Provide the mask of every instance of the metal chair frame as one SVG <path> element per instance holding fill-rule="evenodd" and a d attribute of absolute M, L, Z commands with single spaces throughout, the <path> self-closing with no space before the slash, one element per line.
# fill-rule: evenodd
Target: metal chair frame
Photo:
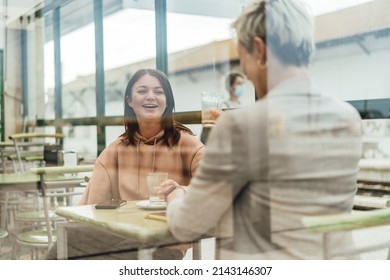
<path fill-rule="evenodd" d="M 32 259 L 37 258 L 38 254 L 37 249 L 46 248 L 48 251 L 56 240 L 56 223 L 63 219 L 53 214 L 53 210 L 60 206 L 67 206 L 72 204 L 70 200 L 71 197 L 82 194 L 82 192 L 74 189 L 84 182 L 85 182 L 84 176 L 73 177 L 72 174 L 90 172 L 93 170 L 93 165 L 80 165 L 82 166 L 64 167 L 45 167 L 32 169 L 31 172 L 38 174 L 40 176 L 39 195 L 42 201 L 43 211 L 43 215 L 39 216 L 38 214 L 36 219 L 31 219 L 31 222 L 36 224 L 43 225 L 43 228 L 34 228 L 25 232 L 17 232 L 15 245 L 12 258 L 17 258 L 18 252 L 21 246 L 26 246 L 33 249 L 32 252 Z M 51 205 L 50 201 L 59 198 L 63 198 L 62 205 Z M 63 175 L 63 178 L 50 179 L 50 175 Z"/>
<path fill-rule="evenodd" d="M 390 208 L 385 208 L 383 209 L 379 209 L 366 211 L 356 214 L 340 214 L 317 216 L 303 217 L 302 220 L 303 224 L 307 230 L 313 233 L 319 233 L 323 234 L 323 255 L 324 259 L 333 259 L 337 257 L 353 255 L 377 250 L 386 248 L 389 249 L 387 259 L 390 259 L 390 234 L 387 240 L 368 245 L 364 245 L 353 248 L 345 250 L 338 250 L 340 249 L 330 247 L 330 241 L 332 233 L 373 228 L 378 228 L 383 226 L 390 225 Z"/>

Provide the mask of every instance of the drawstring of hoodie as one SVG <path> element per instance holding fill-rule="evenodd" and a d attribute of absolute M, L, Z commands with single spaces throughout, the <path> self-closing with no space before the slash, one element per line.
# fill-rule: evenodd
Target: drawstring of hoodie
<path fill-rule="evenodd" d="M 153 147 L 153 160 L 152 171 L 155 172 L 155 161 L 156 155 L 155 157 L 156 152 L 156 148 L 157 136 L 154 140 Z"/>
<path fill-rule="evenodd" d="M 140 145 L 141 139 L 138 139 L 137 144 L 137 153 L 136 157 L 137 173 L 137 195 L 141 194 L 140 193 L 140 188 L 139 184 L 140 180 L 140 159 L 139 161 L 140 153 Z M 154 138 L 153 147 L 153 157 L 152 172 L 155 172 L 156 160 L 156 149 L 157 137 Z"/>
<path fill-rule="evenodd" d="M 137 173 L 137 194 L 138 196 L 140 192 L 139 181 L 140 174 L 139 159 L 139 151 L 140 139 L 138 139 L 137 144 L 137 153 L 136 157 Z"/>

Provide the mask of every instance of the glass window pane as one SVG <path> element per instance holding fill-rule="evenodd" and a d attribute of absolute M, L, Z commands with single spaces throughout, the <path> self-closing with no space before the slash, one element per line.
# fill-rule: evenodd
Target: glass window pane
<path fill-rule="evenodd" d="M 96 126 L 64 126 L 63 131 L 64 135 L 65 135 L 63 147 L 65 151 L 77 151 L 79 157 L 83 158 L 85 162 L 92 162 L 96 159 L 97 153 L 97 131 Z"/>
<path fill-rule="evenodd" d="M 105 81 L 105 95 L 106 105 L 105 112 L 107 116 L 119 115 L 123 115 L 123 100 L 128 80 L 132 75 L 136 71 L 140 68 L 156 68 L 155 60 L 156 56 L 156 42 L 154 0 L 142 1 L 142 6 L 137 5 L 130 2 L 125 5 L 124 9 L 104 17 L 104 47 Z"/>
<path fill-rule="evenodd" d="M 51 41 L 45 43 L 44 48 L 44 82 L 45 102 L 44 119 L 54 119 L 55 117 L 55 74 L 54 51 L 54 44 L 53 40 L 49 40 Z M 51 28 L 49 29 L 46 25 L 45 32 L 52 32 Z"/>
<path fill-rule="evenodd" d="M 60 69 L 62 82 L 62 102 L 63 118 L 96 116 L 95 93 L 95 35 L 93 19 L 93 1 L 90 0 L 86 1 L 73 1 L 59 8 L 59 23 L 52 10 L 44 15 L 45 21 L 44 67 L 45 110 L 45 118 L 53 119 L 55 115 L 55 71 Z M 56 23 L 60 25 L 60 43 L 61 65 L 55 65 L 55 60 L 54 43 L 53 38 L 55 38 L 53 26 Z"/>
<path fill-rule="evenodd" d="M 241 72 L 238 56 L 230 28 L 230 22 L 238 15 L 246 1 L 236 0 L 222 1 L 218 0 L 204 1 L 193 1 L 167 0 L 167 33 L 169 76 L 174 92 L 177 112 L 194 111 L 199 111 L 201 107 L 201 92 L 206 91 L 216 92 L 226 100 L 230 98 L 225 85 L 226 76 L 231 72 Z M 253 103 L 255 99 L 254 89 L 250 81 L 245 81 L 245 94 L 239 99 L 242 105 Z M 189 126 L 196 135 L 200 136 L 202 128 L 200 124 Z M 208 7 L 206 9 L 200 7 Z"/>
<path fill-rule="evenodd" d="M 95 61 L 96 57 L 95 52 L 95 27 L 93 21 L 88 21 L 87 25 L 79 18 L 90 18 L 93 13 L 93 1 L 90 0 L 86 1 L 78 1 L 72 2 L 61 9 L 61 30 L 69 30 L 69 32 L 61 36 L 61 62 L 63 90 L 62 96 L 63 100 L 63 118 L 96 116 L 96 100 L 95 79 L 96 65 Z M 75 17 L 80 21 L 74 22 Z"/>
<path fill-rule="evenodd" d="M 116 140 L 120 135 L 124 133 L 125 130 L 123 125 L 121 126 L 107 126 L 106 129 L 106 143 L 109 144 Z"/>
<path fill-rule="evenodd" d="M 230 24 L 240 11 L 246 1 L 233 0 L 223 1 L 216 0 L 204 2 L 185 2 L 178 0 L 168 0 L 168 10 L 167 19 L 169 75 L 175 95 L 176 111 L 195 111 L 200 110 L 201 91 L 210 91 L 219 93 L 224 99 L 228 99 L 229 95 L 225 87 L 225 79 L 228 74 L 233 71 L 241 72 L 236 47 L 232 39 Z M 240 100 L 243 105 L 254 102 L 254 88 L 247 80 L 245 84 L 245 93 Z M 204 3 L 208 9 L 200 9 Z"/>

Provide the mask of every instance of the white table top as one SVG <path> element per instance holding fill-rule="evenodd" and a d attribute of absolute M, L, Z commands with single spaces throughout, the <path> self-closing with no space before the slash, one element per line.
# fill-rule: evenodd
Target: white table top
<path fill-rule="evenodd" d="M 95 209 L 95 205 L 85 205 L 79 206 L 61 207 L 56 210 L 56 214 L 71 220 L 79 222 L 96 227 L 98 229 L 107 231 L 111 233 L 131 238 L 143 244 L 152 244 L 156 242 L 163 241 L 164 244 L 172 243 L 177 243 L 172 236 L 169 231 L 167 223 L 164 221 L 146 219 L 144 214 L 158 211 L 145 210 L 138 208 L 135 201 L 132 201 L 117 209 Z"/>

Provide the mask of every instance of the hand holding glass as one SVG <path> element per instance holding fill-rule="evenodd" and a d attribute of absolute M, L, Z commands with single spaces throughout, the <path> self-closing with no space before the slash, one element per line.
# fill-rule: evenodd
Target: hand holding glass
<path fill-rule="evenodd" d="M 158 194 L 158 190 L 160 189 L 160 184 L 168 179 L 168 173 L 160 172 L 152 172 L 147 174 L 147 183 L 149 198 L 150 204 L 165 204 L 166 202 L 162 199 L 160 198 Z"/>
<path fill-rule="evenodd" d="M 215 125 L 217 119 L 221 113 L 221 109 L 222 101 L 220 96 L 214 93 L 208 92 L 202 92 L 202 125 L 205 127 L 211 127 Z"/>

